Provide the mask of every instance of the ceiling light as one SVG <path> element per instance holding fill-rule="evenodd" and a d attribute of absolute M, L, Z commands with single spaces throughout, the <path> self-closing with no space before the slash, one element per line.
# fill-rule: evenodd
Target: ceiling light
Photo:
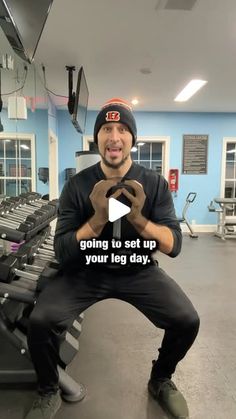
<path fill-rule="evenodd" d="M 135 98 L 136 99 L 134 99 L 130 102 L 134 105 L 137 105 L 139 102 L 139 100 Z"/>
<path fill-rule="evenodd" d="M 177 96 L 174 100 L 174 101 L 178 102 L 182 102 L 186 101 L 191 97 L 202 87 L 207 83 L 207 81 L 196 79 L 194 79 L 190 81 L 185 87 Z"/>
<path fill-rule="evenodd" d="M 137 147 L 135 146 L 131 148 L 131 152 L 137 152 Z"/>
<path fill-rule="evenodd" d="M 137 146 L 142 146 L 146 143 L 142 142 L 137 143 Z"/>
<path fill-rule="evenodd" d="M 28 148 L 30 147 L 24 144 L 21 144 L 20 147 L 26 150 L 30 149 Z"/>
<path fill-rule="evenodd" d="M 236 152 L 236 148 L 230 150 L 228 150 L 227 153 L 235 153 Z"/>

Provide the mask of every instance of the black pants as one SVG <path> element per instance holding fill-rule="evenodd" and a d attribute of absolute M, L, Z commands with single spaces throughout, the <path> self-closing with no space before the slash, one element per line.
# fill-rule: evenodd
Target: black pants
<path fill-rule="evenodd" d="M 157 327 L 165 330 L 164 336 L 157 360 L 153 370 L 154 377 L 171 377 L 175 370 L 177 363 L 183 358 L 195 339 L 199 328 L 199 318 L 191 302 L 176 283 L 161 269 L 156 266 L 151 266 L 133 274 L 116 275 L 112 272 L 84 271 L 71 275 L 60 275 L 51 281 L 47 287 L 42 291 L 32 312 L 30 318 L 28 342 L 32 360 L 38 377 L 39 389 L 41 393 L 55 392 L 58 388 L 58 375 L 57 368 L 59 357 L 59 345 L 64 336 L 65 332 L 72 324 L 76 317 L 94 303 L 109 298 L 114 298 L 122 300 L 131 304 L 139 310 Z"/>

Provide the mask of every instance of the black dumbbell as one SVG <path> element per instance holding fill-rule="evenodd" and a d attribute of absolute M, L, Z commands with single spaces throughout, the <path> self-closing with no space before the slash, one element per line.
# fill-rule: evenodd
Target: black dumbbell
<path fill-rule="evenodd" d="M 134 190 L 131 186 L 126 184 L 122 182 L 120 182 L 115 185 L 111 187 L 108 191 L 106 196 L 109 197 L 113 194 L 119 189 L 126 189 L 130 194 L 135 195 L 135 191 Z M 130 207 L 131 205 L 131 204 L 127 197 L 123 194 L 121 194 L 115 199 L 126 205 Z"/>

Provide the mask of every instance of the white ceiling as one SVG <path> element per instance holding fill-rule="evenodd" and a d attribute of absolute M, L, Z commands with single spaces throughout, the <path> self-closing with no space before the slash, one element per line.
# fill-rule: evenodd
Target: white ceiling
<path fill-rule="evenodd" d="M 197 0 L 191 11 L 159 9 L 157 5 L 167 2 L 167 0 L 54 0 L 53 4 L 35 55 L 35 63 L 42 76 L 41 63 L 45 64 L 47 87 L 58 94 L 68 95 L 68 87 L 66 65 L 75 65 L 77 70 L 83 64 L 90 93 L 89 102 L 89 109 L 98 109 L 107 99 L 118 96 L 130 100 L 135 97 L 141 101 L 135 110 L 155 111 L 236 112 L 236 0 Z M 209 81 L 200 91 L 186 103 L 174 103 L 174 98 L 191 78 L 199 78 Z M 58 107 L 65 105 L 66 99 L 54 97 L 53 98 Z M 190 0 L 168 0 L 169 4 L 182 5 Z M 143 74 L 140 69 L 150 69 L 150 74 Z M 74 81 L 74 89 L 76 84 L 76 75 Z"/>

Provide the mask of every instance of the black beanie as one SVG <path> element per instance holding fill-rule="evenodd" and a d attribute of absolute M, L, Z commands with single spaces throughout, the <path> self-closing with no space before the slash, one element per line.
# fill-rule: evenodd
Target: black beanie
<path fill-rule="evenodd" d="M 122 123 L 127 126 L 129 130 L 132 135 L 133 139 L 132 145 L 134 146 L 137 138 L 137 129 L 135 120 L 133 115 L 131 106 L 125 100 L 118 98 L 113 98 L 106 102 L 97 116 L 94 127 L 94 141 L 97 145 L 97 135 L 101 127 L 105 124 L 111 122 L 117 122 Z"/>

